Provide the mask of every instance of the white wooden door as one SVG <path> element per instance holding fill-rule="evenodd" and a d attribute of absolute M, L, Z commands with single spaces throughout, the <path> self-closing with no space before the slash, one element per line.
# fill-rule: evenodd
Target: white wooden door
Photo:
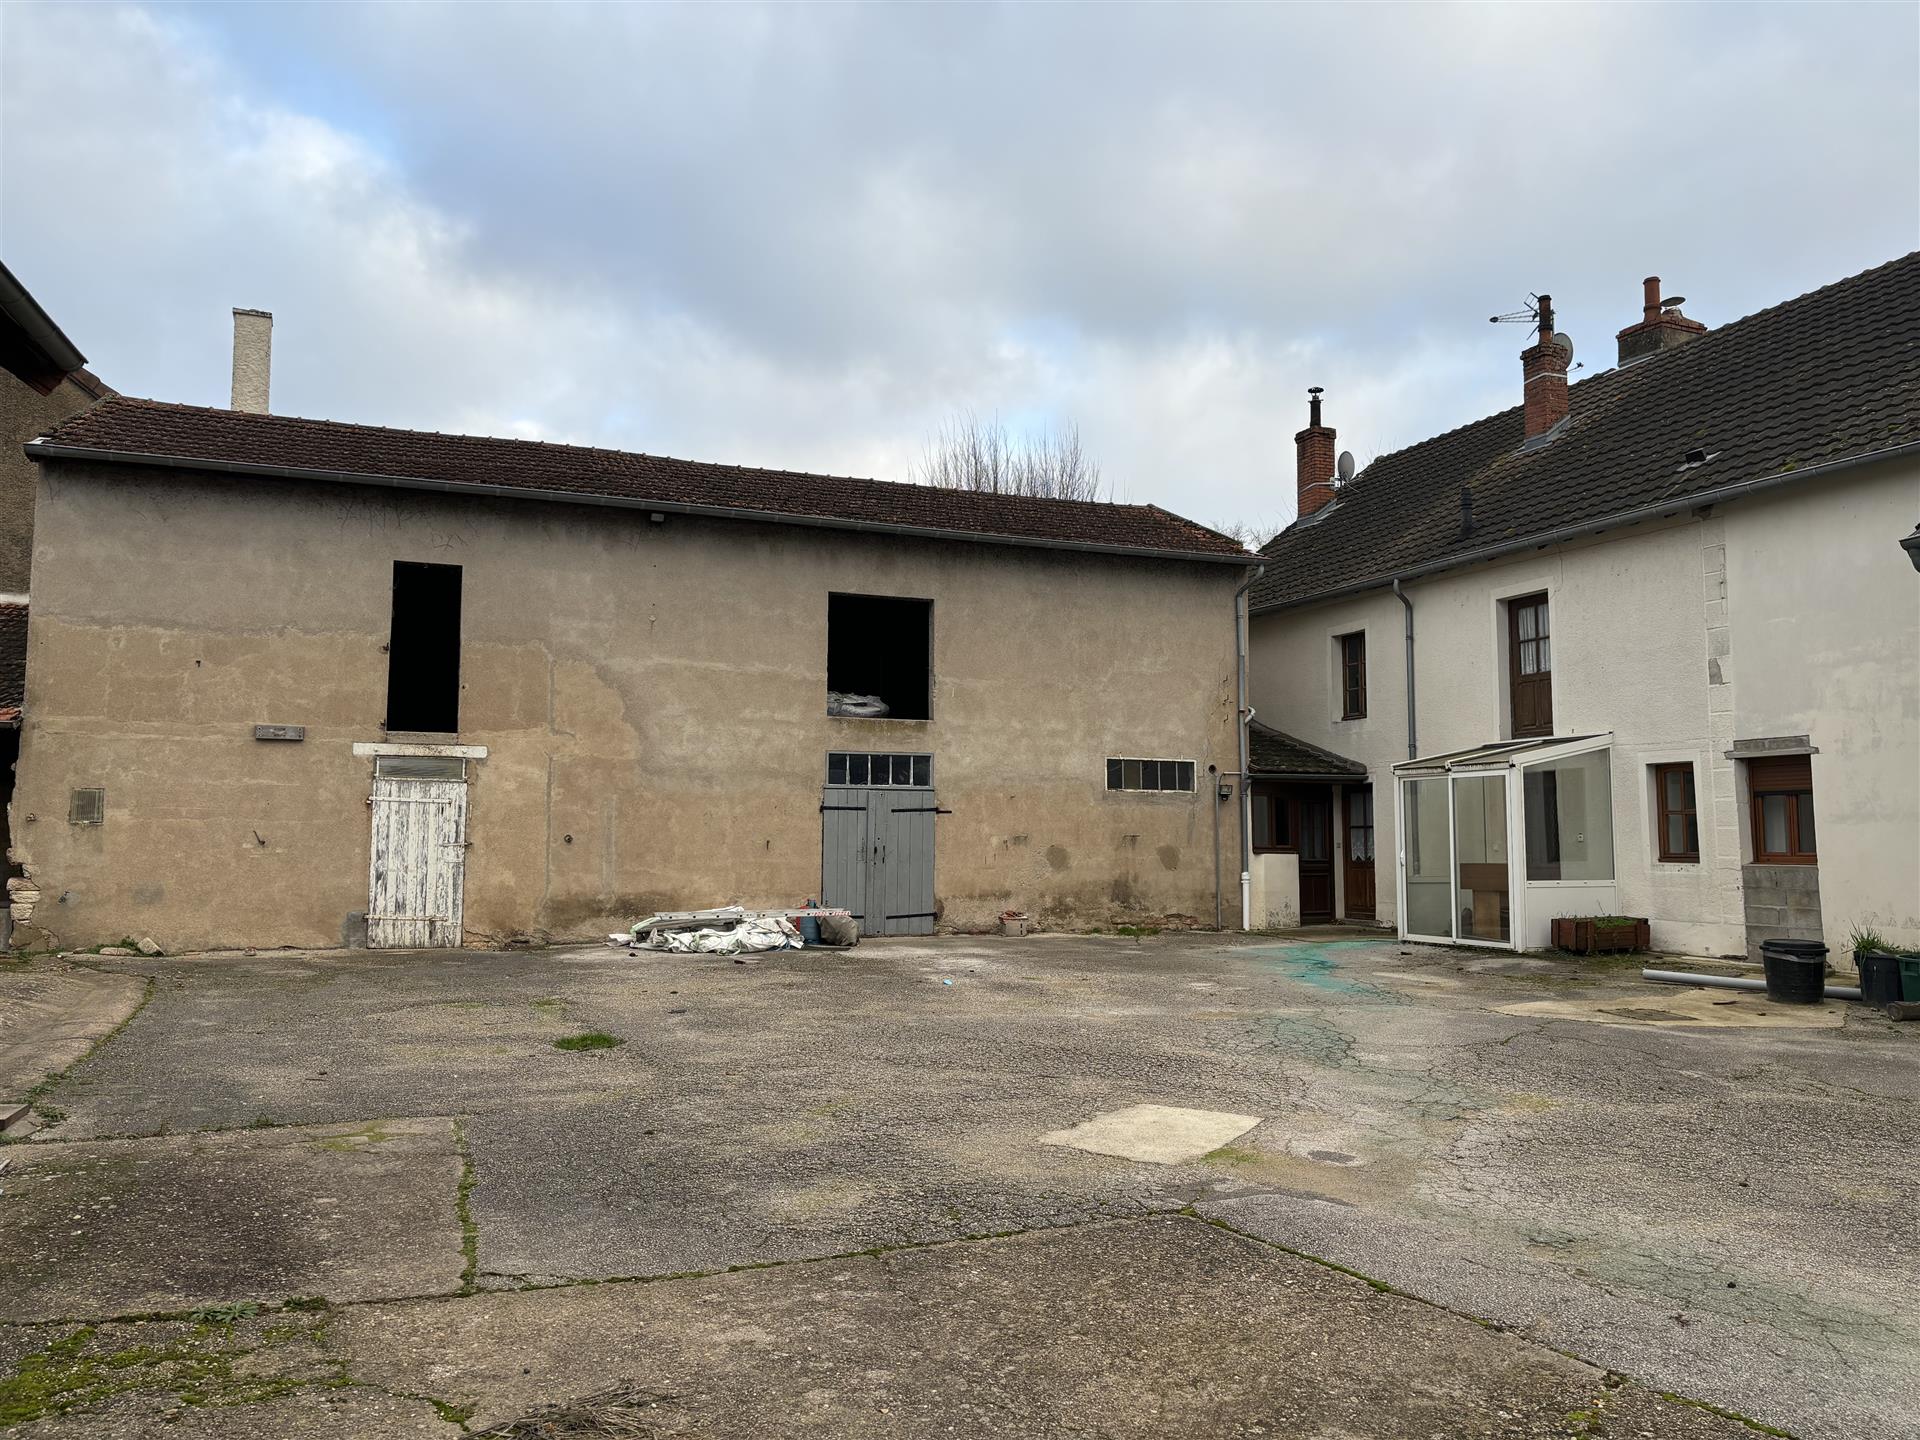
<path fill-rule="evenodd" d="M 461 944 L 467 801 L 467 786 L 463 780 L 375 777 L 372 794 L 372 835 L 368 938 L 370 948 L 455 948 Z"/>

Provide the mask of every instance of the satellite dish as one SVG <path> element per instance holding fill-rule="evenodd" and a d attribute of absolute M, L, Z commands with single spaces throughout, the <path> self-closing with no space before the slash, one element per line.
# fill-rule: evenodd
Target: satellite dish
<path fill-rule="evenodd" d="M 1554 344 L 1565 351 L 1569 360 L 1573 359 L 1574 349 L 1574 344 L 1571 336 L 1564 332 L 1555 332 L 1553 339 Z"/>
<path fill-rule="evenodd" d="M 1356 470 L 1355 461 L 1352 452 L 1342 450 L 1338 456 L 1336 470 L 1339 480 L 1344 483 L 1352 480 Z"/>

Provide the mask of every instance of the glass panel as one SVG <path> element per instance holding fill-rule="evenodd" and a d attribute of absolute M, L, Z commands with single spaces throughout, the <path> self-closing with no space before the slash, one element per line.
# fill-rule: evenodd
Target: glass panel
<path fill-rule="evenodd" d="M 1510 928 L 1510 885 L 1506 806 L 1506 781 L 1504 776 L 1468 776 L 1453 779 L 1454 826 L 1457 938 L 1507 942 Z"/>
<path fill-rule="evenodd" d="M 1536 612 L 1532 605 L 1523 605 L 1517 609 L 1517 633 L 1522 640 L 1533 640 L 1536 636 Z"/>
<path fill-rule="evenodd" d="M 1687 817 L 1679 814 L 1668 814 L 1665 824 L 1665 846 L 1669 854 L 1679 854 L 1689 852 Z"/>
<path fill-rule="evenodd" d="M 1541 673 L 1547 673 L 1551 670 L 1550 649 L 1550 642 L 1543 634 L 1538 643 L 1538 668 Z"/>
<path fill-rule="evenodd" d="M 1665 804 L 1669 810 L 1682 810 L 1690 808 L 1684 797 L 1684 788 L 1685 772 L 1675 769 L 1666 772 L 1664 776 Z"/>
<path fill-rule="evenodd" d="M 1527 879 L 1532 880 L 1610 881 L 1615 878 L 1610 791 L 1611 767 L 1610 751 L 1603 750 L 1523 769 L 1523 812 L 1527 846 Z"/>
<path fill-rule="evenodd" d="M 1523 675 L 1531 675 L 1536 673 L 1538 667 L 1537 658 L 1537 641 L 1524 641 L 1520 647 L 1520 670 Z"/>
<path fill-rule="evenodd" d="M 1107 772 L 1107 789 L 1116 790 L 1123 787 L 1122 768 L 1123 761 L 1110 757 L 1106 762 Z"/>
<path fill-rule="evenodd" d="M 1532 607 L 1536 620 L 1537 635 L 1544 640 L 1550 634 L 1548 605 L 1545 600 L 1541 600 Z"/>
<path fill-rule="evenodd" d="M 1190 761 L 1183 761 L 1178 763 L 1178 789 L 1187 792 L 1192 792 L 1195 787 L 1195 763 Z"/>
<path fill-rule="evenodd" d="M 1699 851 L 1699 835 L 1697 818 L 1689 815 L 1686 819 L 1687 843 L 1687 849 L 1689 853 L 1698 855 Z"/>
<path fill-rule="evenodd" d="M 1142 788 L 1150 791 L 1162 789 L 1161 776 L 1161 770 L 1162 762 L 1154 760 L 1143 760 L 1141 764 L 1142 768 Z"/>
<path fill-rule="evenodd" d="M 1409 934 L 1443 937 L 1452 935 L 1449 837 L 1447 831 L 1447 780 L 1441 778 L 1402 781 L 1405 812 L 1407 858 L 1406 865 L 1406 928 Z"/>
<path fill-rule="evenodd" d="M 1768 795 L 1762 797 L 1762 850 L 1769 854 L 1787 854 L 1789 845 L 1788 816 L 1789 797 L 1784 795 Z"/>
<path fill-rule="evenodd" d="M 1141 788 L 1141 762 L 1136 759 L 1122 760 L 1123 788 L 1136 790 Z"/>
<path fill-rule="evenodd" d="M 870 783 L 877 786 L 891 784 L 891 761 L 889 756 L 884 754 L 870 755 Z"/>
<path fill-rule="evenodd" d="M 866 785 L 868 781 L 868 757 L 864 754 L 851 754 L 847 756 L 848 766 L 848 783 L 854 785 Z"/>
<path fill-rule="evenodd" d="M 892 757 L 892 783 L 901 786 L 909 786 L 913 783 L 912 774 L 912 756 L 898 753 Z"/>
<path fill-rule="evenodd" d="M 828 784 L 841 785 L 847 783 L 847 755 L 843 753 L 833 753 L 828 756 Z"/>
<path fill-rule="evenodd" d="M 1816 854 L 1813 798 L 1811 794 L 1804 792 L 1797 795 L 1798 849 L 1797 853 L 1810 856 Z"/>
<path fill-rule="evenodd" d="M 912 783 L 919 787 L 928 787 L 931 783 L 931 757 L 927 755 L 917 755 L 912 758 Z"/>

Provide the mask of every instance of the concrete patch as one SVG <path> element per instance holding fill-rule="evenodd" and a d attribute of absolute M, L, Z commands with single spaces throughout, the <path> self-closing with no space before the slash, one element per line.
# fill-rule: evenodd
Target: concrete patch
<path fill-rule="evenodd" d="M 0 1291 L 0 1321 L 27 1321 L 179 1310 L 210 1303 L 320 1296 L 337 1301 L 447 1292 L 457 1288 L 462 1271 L 461 1235 L 454 1208 L 460 1165 L 449 1120 L 409 1119 L 354 1125 L 290 1127 L 116 1141 L 41 1143 L 13 1147 L 0 1210 L 0 1249 L 8 1276 Z"/>
<path fill-rule="evenodd" d="M 1099 1115 L 1080 1125 L 1042 1135 L 1039 1142 L 1168 1166 L 1194 1160 L 1235 1140 L 1260 1124 L 1263 1117 L 1144 1103 Z"/>
<path fill-rule="evenodd" d="M 1497 1007 L 1498 1013 L 1517 1016 L 1570 1020 L 1617 1026 L 1744 1028 L 1836 1028 L 1843 1024 L 1847 1003 L 1830 1001 L 1821 1005 L 1782 1005 L 1769 1000 L 1764 993 L 1662 986 L 1633 993 L 1582 998 L 1533 1001 Z"/>
<path fill-rule="evenodd" d="M 135 1013 L 147 986 L 141 976 L 100 972 L 84 968 L 36 964 L 19 970 L 0 971 L 0 1100 L 18 1100 L 43 1079 L 65 1069 L 81 1059 L 94 1044 Z"/>

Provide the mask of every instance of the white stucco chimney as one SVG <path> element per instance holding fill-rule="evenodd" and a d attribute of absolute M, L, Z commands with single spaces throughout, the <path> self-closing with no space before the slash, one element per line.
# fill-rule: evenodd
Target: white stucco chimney
<path fill-rule="evenodd" d="M 270 312 L 235 307 L 233 313 L 234 327 L 232 361 L 231 409 L 240 412 L 269 414 L 270 371 L 272 316 Z"/>

